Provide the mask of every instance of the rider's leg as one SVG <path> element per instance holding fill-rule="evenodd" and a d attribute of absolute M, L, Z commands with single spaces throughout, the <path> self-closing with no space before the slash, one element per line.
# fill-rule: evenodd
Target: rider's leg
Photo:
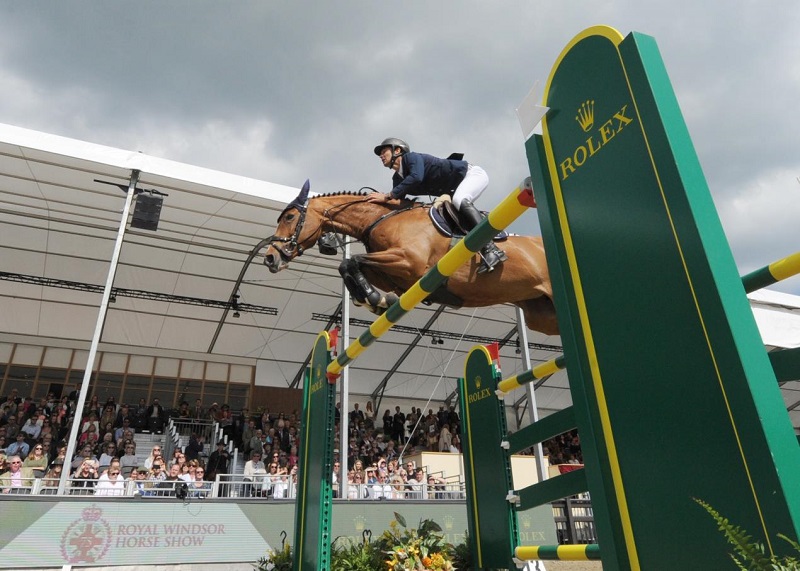
<path fill-rule="evenodd" d="M 479 210 L 474 207 L 473 202 L 488 187 L 488 176 L 480 166 L 470 165 L 466 176 L 453 194 L 453 203 L 458 209 L 467 230 L 471 230 L 482 221 L 483 217 Z M 492 271 L 495 267 L 507 259 L 506 254 L 490 241 L 479 251 L 483 262 L 477 273 L 484 273 Z"/>
<path fill-rule="evenodd" d="M 480 253 L 482 260 L 481 266 L 478 270 L 478 274 L 489 272 L 508 258 L 506 254 L 501 250 L 491 241 L 481 248 Z M 482 214 L 474 206 L 470 200 L 465 199 L 461 201 L 461 207 L 459 212 L 466 226 L 471 230 L 483 220 Z"/>

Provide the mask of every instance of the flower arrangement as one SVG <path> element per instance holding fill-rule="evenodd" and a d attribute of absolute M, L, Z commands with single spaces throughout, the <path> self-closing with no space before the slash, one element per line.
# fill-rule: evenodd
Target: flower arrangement
<path fill-rule="evenodd" d="M 330 571 L 374 571 L 380 569 L 385 571 L 466 571 L 470 568 L 468 548 L 465 544 L 455 547 L 447 542 L 440 526 L 432 520 L 422 520 L 416 529 L 409 529 L 403 516 L 395 512 L 394 519 L 387 530 L 375 541 L 371 541 L 366 538 L 361 542 L 338 538 L 332 543 L 330 567 Z M 269 550 L 266 556 L 261 558 L 255 567 L 258 571 L 292 571 L 292 550 L 290 545 L 286 544 L 280 550 Z M 454 560 L 459 562 L 458 569 L 454 564 Z"/>
<path fill-rule="evenodd" d="M 409 529 L 404 518 L 399 514 L 394 512 L 395 519 L 390 523 L 390 528 L 383 533 L 377 541 L 378 546 L 388 557 L 385 561 L 387 571 L 454 571 L 451 554 L 453 550 L 453 546 L 445 541 L 441 528 L 437 523 L 431 520 L 422 520 L 417 529 Z"/>

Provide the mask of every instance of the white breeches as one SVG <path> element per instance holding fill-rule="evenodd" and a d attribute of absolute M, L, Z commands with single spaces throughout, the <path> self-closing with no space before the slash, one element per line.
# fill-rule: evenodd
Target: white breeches
<path fill-rule="evenodd" d="M 488 186 L 489 182 L 488 175 L 480 166 L 474 165 L 469 165 L 467 173 L 464 179 L 455 190 L 452 199 L 454 206 L 459 210 L 463 199 L 468 199 L 474 203 Z"/>

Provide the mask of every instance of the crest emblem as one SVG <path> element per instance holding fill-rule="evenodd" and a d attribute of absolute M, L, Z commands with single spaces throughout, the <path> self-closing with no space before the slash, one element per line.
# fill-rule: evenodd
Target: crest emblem
<path fill-rule="evenodd" d="M 110 526 L 102 517 L 102 510 L 93 504 L 82 511 L 82 518 L 74 521 L 68 526 L 62 535 L 60 545 L 62 555 L 69 564 L 93 563 L 103 558 L 110 547 L 112 534 Z"/>

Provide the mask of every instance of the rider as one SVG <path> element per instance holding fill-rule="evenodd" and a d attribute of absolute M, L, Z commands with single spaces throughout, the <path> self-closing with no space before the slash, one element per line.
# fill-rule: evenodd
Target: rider
<path fill-rule="evenodd" d="M 442 159 L 427 154 L 412 152 L 405 141 L 395 138 L 387 138 L 374 148 L 374 152 L 381 160 L 384 166 L 395 171 L 393 177 L 394 187 L 388 194 L 376 193 L 369 196 L 368 201 L 379 202 L 403 198 L 407 195 L 421 195 L 438 196 L 446 194 L 451 195 L 453 204 L 458 210 L 469 231 L 479 224 L 484 217 L 473 203 L 488 186 L 488 176 L 482 168 L 462 160 Z M 491 240 L 480 251 L 482 263 L 477 273 L 490 272 L 508 258 Z"/>

